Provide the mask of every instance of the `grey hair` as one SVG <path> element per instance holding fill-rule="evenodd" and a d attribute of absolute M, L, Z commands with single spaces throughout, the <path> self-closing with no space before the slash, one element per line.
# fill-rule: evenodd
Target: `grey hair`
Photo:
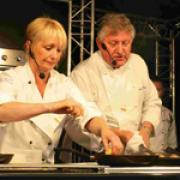
<path fill-rule="evenodd" d="M 99 25 L 97 36 L 100 41 L 103 41 L 104 37 L 110 33 L 114 33 L 118 31 L 126 31 L 131 33 L 132 37 L 133 40 L 135 36 L 135 29 L 133 24 L 132 24 L 130 20 L 125 14 L 115 13 L 107 13 L 102 17 L 100 22 Z"/>

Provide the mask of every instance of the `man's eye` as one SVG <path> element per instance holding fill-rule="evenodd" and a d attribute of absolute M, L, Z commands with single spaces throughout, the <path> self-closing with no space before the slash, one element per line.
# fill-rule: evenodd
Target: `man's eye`
<path fill-rule="evenodd" d="M 129 41 L 125 41 L 122 43 L 124 46 L 127 46 L 131 43 Z"/>
<path fill-rule="evenodd" d="M 110 46 L 114 46 L 118 43 L 116 42 L 110 42 L 110 44 L 109 42 Z"/>

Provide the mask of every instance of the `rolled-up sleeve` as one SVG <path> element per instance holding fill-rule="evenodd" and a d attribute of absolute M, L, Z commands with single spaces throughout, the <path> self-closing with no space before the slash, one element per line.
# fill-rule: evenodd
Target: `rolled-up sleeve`
<path fill-rule="evenodd" d="M 146 77 L 145 82 L 145 88 L 146 86 L 144 97 L 142 112 L 142 122 L 147 121 L 151 122 L 154 127 L 155 132 L 156 134 L 156 128 L 160 122 L 161 118 L 161 112 L 162 102 L 158 95 L 157 91 L 153 83 L 150 79 L 148 73 L 145 74 L 147 75 L 143 77 Z"/>
<path fill-rule="evenodd" d="M 3 72 L 1 73 L 0 74 L 0 104 L 11 101 L 15 100 L 14 99 L 14 90 L 15 90 L 14 88 L 13 81 L 11 77 L 8 73 Z"/>
<path fill-rule="evenodd" d="M 154 126 L 156 126 L 159 122 L 158 120 L 160 119 L 161 111 L 161 107 L 162 103 L 160 99 L 158 97 L 157 92 L 154 86 L 150 80 L 149 83 L 148 87 L 146 91 L 146 94 L 144 104 L 143 110 L 142 117 L 143 120 L 147 120 L 151 121 Z"/>
<path fill-rule="evenodd" d="M 98 117 L 102 116 L 102 114 L 95 103 L 94 102 L 90 102 L 86 101 L 84 97 L 78 88 L 72 81 L 73 80 L 69 79 L 68 97 L 73 99 L 81 104 L 84 110 L 84 114 L 82 118 L 80 118 L 81 120 L 79 122 L 82 129 L 84 129 L 85 126 L 88 121 L 94 117 Z"/>
<path fill-rule="evenodd" d="M 71 138 L 72 140 L 85 147 L 91 150 L 100 151 L 102 150 L 101 138 L 96 136 L 96 135 L 91 133 L 87 131 L 85 127 L 88 121 L 89 122 L 92 118 L 97 117 L 102 117 L 102 115 L 95 103 L 86 101 L 81 93 L 74 83 L 70 80 L 69 83 L 69 96 L 81 104 L 84 110 L 84 115 L 81 117 L 74 118 L 74 119 L 69 117 L 65 124 L 65 127 L 66 131 Z"/>
<path fill-rule="evenodd" d="M 13 89 L 14 89 L 13 87 L 13 83 L 12 79 L 7 73 L 3 72 L 1 73 L 0 74 L 0 104 L 6 103 L 14 100 Z M 7 125 L 7 123 L 1 122 L 0 123 L 0 127 L 3 127 Z"/>

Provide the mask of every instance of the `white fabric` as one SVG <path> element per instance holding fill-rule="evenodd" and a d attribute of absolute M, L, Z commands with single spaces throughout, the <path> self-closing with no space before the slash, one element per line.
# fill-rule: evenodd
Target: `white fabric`
<path fill-rule="evenodd" d="M 32 103 L 41 103 L 62 100 L 68 97 L 72 98 L 79 102 L 84 107 L 85 111 L 84 117 L 80 120 L 76 121 L 69 116 L 54 114 L 45 114 L 41 115 L 22 121 L 10 123 L 1 123 L 0 136 L 1 134 L 0 145 L 0 152 L 6 152 L 4 153 L 21 151 L 22 156 L 24 152 L 24 161 L 28 162 L 28 158 L 26 158 L 27 150 L 32 152 L 27 153 L 37 153 L 43 157 L 39 158 L 36 157 L 38 161 L 43 158 L 45 162 L 49 162 L 53 163 L 54 159 L 54 153 L 53 149 L 57 144 L 63 127 L 65 126 L 68 132 L 68 123 L 75 123 L 78 130 L 87 133 L 84 129 L 84 127 L 88 120 L 95 116 L 99 116 L 102 114 L 92 106 L 89 106 L 87 102 L 86 102 L 77 88 L 69 78 L 53 70 L 47 84 L 43 97 L 41 96 L 37 87 L 35 83 L 35 80 L 28 63 L 24 66 L 20 66 L 7 71 L 0 74 L 0 98 L 0 103 L 11 101 L 27 102 Z"/>
<path fill-rule="evenodd" d="M 177 148 L 177 142 L 176 125 L 175 120 L 172 113 L 169 109 L 164 106 L 162 106 L 161 117 L 161 121 L 157 128 L 157 131 L 156 136 L 152 137 L 150 140 L 150 149 L 155 152 L 162 152 L 167 148 L 169 147 L 174 149 Z"/>
<path fill-rule="evenodd" d="M 131 138 L 126 145 L 124 154 L 127 155 L 139 154 L 140 152 L 139 146 L 142 144 L 145 146 L 144 142 L 142 138 L 142 136 L 140 136 L 138 132 L 135 132 L 133 136 Z"/>
<path fill-rule="evenodd" d="M 101 55 L 100 51 L 97 51 L 87 60 L 84 61 L 75 67 L 71 74 L 71 77 L 73 80 L 81 90 L 86 98 L 91 102 L 95 102 L 100 109 L 104 113 L 103 115 L 107 120 L 110 126 L 118 127 L 121 129 L 127 129 L 133 131 L 137 131 L 143 121 L 148 121 L 154 125 L 156 133 L 156 128 L 160 121 L 161 101 L 158 97 L 157 92 L 155 87 L 149 78 L 148 71 L 147 67 L 143 59 L 138 55 L 132 53 L 129 58 L 127 63 L 120 68 L 114 69 L 104 61 Z"/>

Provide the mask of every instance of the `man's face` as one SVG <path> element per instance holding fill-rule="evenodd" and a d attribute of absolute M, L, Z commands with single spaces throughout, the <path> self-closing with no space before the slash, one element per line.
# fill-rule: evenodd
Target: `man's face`
<path fill-rule="evenodd" d="M 112 60 L 116 62 L 116 64 L 112 67 L 118 68 L 125 64 L 127 62 L 131 52 L 132 42 L 133 41 L 132 38 L 131 33 L 126 31 L 117 31 L 119 32 L 109 34 L 103 39 L 103 43 L 106 45 L 107 49 L 108 50 L 103 49 L 101 45 L 100 46 L 98 45 L 99 48 L 103 56 L 103 57 L 108 64 L 112 65 Z M 106 52 L 109 51 L 109 54 Z"/>

